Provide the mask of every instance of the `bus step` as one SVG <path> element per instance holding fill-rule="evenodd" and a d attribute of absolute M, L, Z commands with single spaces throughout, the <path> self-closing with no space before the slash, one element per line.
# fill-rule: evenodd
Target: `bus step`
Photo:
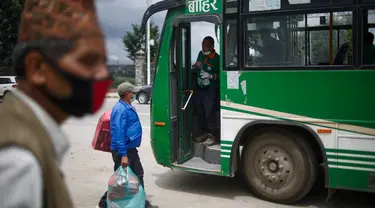
<path fill-rule="evenodd" d="M 194 142 L 194 157 L 199 157 L 201 158 L 208 163 L 215 164 L 221 164 L 221 156 L 220 145 L 206 146 L 201 143 Z"/>
<path fill-rule="evenodd" d="M 203 158 L 206 162 L 214 164 L 220 164 L 221 162 L 221 156 L 220 145 L 215 145 L 211 146 L 205 146 L 204 154 Z"/>
<path fill-rule="evenodd" d="M 205 147 L 202 143 L 194 142 L 194 156 L 197 157 L 203 158 Z"/>

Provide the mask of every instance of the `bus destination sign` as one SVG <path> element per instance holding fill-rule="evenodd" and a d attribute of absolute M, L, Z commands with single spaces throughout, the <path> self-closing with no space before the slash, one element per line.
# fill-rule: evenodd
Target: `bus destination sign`
<path fill-rule="evenodd" d="M 187 0 L 187 10 L 186 12 L 191 14 L 195 14 L 214 13 L 220 13 L 222 9 L 221 2 L 221 0 Z"/>

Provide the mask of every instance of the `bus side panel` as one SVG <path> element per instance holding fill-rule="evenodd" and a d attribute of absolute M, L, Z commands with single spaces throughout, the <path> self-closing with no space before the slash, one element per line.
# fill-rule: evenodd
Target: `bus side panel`
<path fill-rule="evenodd" d="M 171 41 L 173 33 L 172 26 L 172 20 L 174 16 L 175 12 L 168 12 L 164 26 L 164 33 L 161 40 L 160 49 L 155 75 L 153 89 L 153 96 L 151 110 L 151 122 L 150 126 L 151 130 L 151 145 L 154 157 L 157 163 L 164 166 L 170 166 L 172 162 L 171 160 L 172 154 L 170 135 L 170 115 L 169 111 L 170 107 L 170 87 L 169 83 L 170 73 L 169 75 L 170 67 L 169 50 L 171 46 Z M 166 124 L 163 126 L 156 126 L 154 122 L 163 122 Z"/>
<path fill-rule="evenodd" d="M 290 115 L 299 115 L 306 118 L 313 118 L 346 124 L 373 129 L 373 131 L 367 133 L 375 136 L 375 110 L 373 110 L 375 103 L 375 96 L 373 96 L 373 90 L 375 87 L 375 71 L 365 70 L 342 70 L 312 71 L 303 70 L 299 71 L 263 71 L 241 72 L 238 78 L 238 89 L 227 89 L 224 94 L 224 99 L 228 99 L 232 102 L 244 105 L 251 106 L 253 110 L 268 109 L 274 111 L 286 113 Z M 224 91 L 227 87 L 227 83 L 223 83 Z M 234 79 L 232 75 L 232 79 L 228 77 L 227 82 Z M 284 116 L 280 114 L 272 116 Z M 363 132 L 360 127 L 359 133 Z"/>
<path fill-rule="evenodd" d="M 328 160 L 330 167 L 330 171 L 329 173 L 331 180 L 330 186 L 333 188 L 354 190 L 375 192 L 375 139 L 362 135 L 340 130 L 338 130 L 338 149 L 326 149 L 328 156 Z"/>
<path fill-rule="evenodd" d="M 293 71 L 253 71 L 241 72 L 238 77 L 225 71 L 222 76 L 222 106 L 222 114 L 232 113 L 228 116 L 239 119 L 251 114 L 253 116 L 267 117 L 271 119 L 302 122 L 317 132 L 319 128 L 332 129 L 332 133 L 318 133 L 325 149 L 328 159 L 329 188 L 341 188 L 374 192 L 375 180 L 375 109 L 375 97 L 372 90 L 375 86 L 375 70 L 359 70 Z M 231 146 L 237 132 L 222 129 L 222 145 Z M 221 115 L 227 117 L 222 122 L 222 126 L 229 125 L 229 122 L 234 123 L 227 115 Z M 238 79 L 238 87 L 226 85 L 228 83 L 234 83 L 234 79 Z M 245 120 L 235 125 L 239 127 L 245 125 Z"/>

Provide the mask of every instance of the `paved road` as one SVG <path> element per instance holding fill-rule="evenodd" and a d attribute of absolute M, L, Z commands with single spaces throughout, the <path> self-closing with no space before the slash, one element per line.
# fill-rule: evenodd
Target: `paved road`
<path fill-rule="evenodd" d="M 153 204 L 159 205 L 162 208 L 182 207 L 180 208 L 199 207 L 218 208 L 239 207 L 260 208 L 293 207 L 321 207 L 325 208 L 338 207 L 374 207 L 375 202 L 373 194 L 366 194 L 357 192 L 343 191 L 338 191 L 329 204 L 325 203 L 325 197 L 327 192 L 323 187 L 323 179 L 319 178 L 317 184 L 309 195 L 303 200 L 295 206 L 286 206 L 265 202 L 254 197 L 251 192 L 247 190 L 241 177 L 233 178 L 229 178 L 199 174 L 168 169 L 156 164 L 153 157 L 149 139 L 149 105 L 135 105 L 140 116 L 144 131 L 144 136 L 142 146 L 139 151 L 145 170 L 145 180 L 147 195 Z M 111 156 L 107 153 L 92 150 L 91 146 L 91 142 L 95 129 L 97 121 L 102 112 L 112 107 L 117 99 L 107 99 L 102 111 L 96 115 L 79 120 L 75 119 L 70 119 L 63 127 L 71 142 L 71 146 L 69 153 L 65 159 L 63 168 L 73 197 L 78 208 L 94 208 L 97 202 L 107 187 L 106 184 L 112 172 L 113 166 Z"/>

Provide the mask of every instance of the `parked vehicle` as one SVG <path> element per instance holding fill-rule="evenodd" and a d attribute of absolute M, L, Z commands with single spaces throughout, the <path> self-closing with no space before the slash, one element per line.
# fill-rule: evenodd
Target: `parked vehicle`
<path fill-rule="evenodd" d="M 6 94 L 10 92 L 15 88 L 16 88 L 17 84 L 16 80 L 16 76 L 0 76 L 0 98 L 1 98 L 5 97 Z"/>
<path fill-rule="evenodd" d="M 146 85 L 141 87 L 140 91 L 136 94 L 136 101 L 137 99 L 140 104 L 146 104 L 151 100 L 152 94 L 152 89 L 153 85 L 151 83 L 150 85 Z"/>

